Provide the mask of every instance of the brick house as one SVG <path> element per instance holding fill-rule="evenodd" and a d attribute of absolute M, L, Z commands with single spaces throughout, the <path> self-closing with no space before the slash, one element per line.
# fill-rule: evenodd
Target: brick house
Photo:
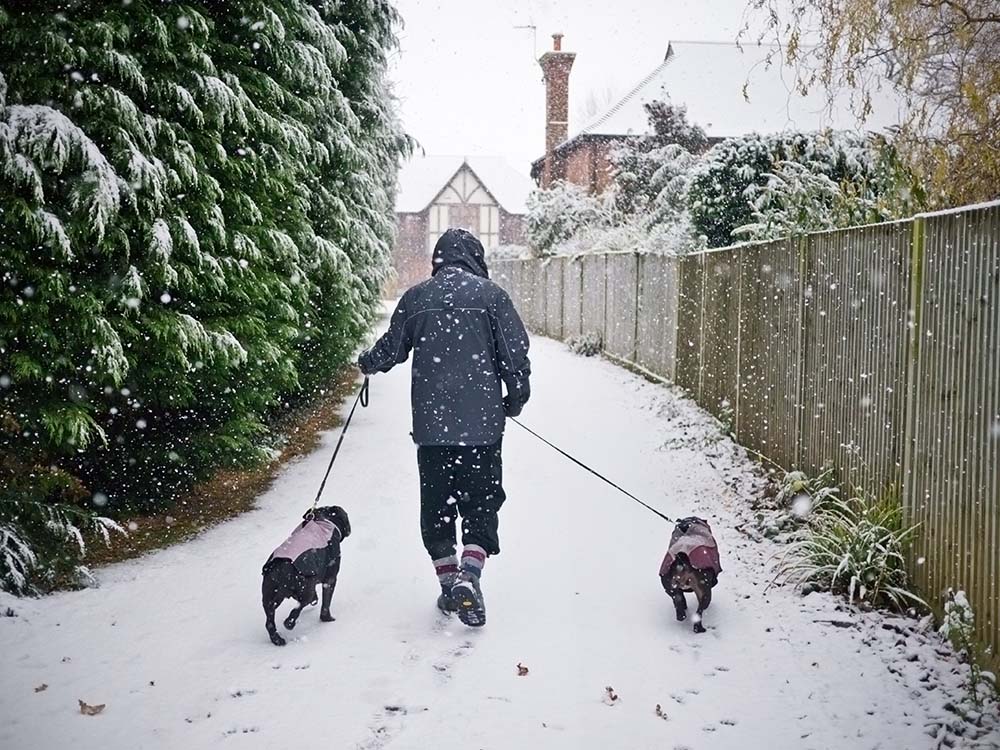
<path fill-rule="evenodd" d="M 532 164 L 531 175 L 543 188 L 560 179 L 582 186 L 593 192 L 601 192 L 611 183 L 610 153 L 622 143 L 650 132 L 645 105 L 652 101 L 666 101 L 687 107 L 688 121 L 702 127 L 712 143 L 753 132 L 770 133 L 788 130 L 859 129 L 848 91 L 839 92 L 831 103 L 819 88 L 804 96 L 793 90 L 795 72 L 783 64 L 773 48 L 762 46 L 742 46 L 727 42 L 669 42 L 664 60 L 641 80 L 626 95 L 570 135 L 568 118 L 569 76 L 576 54 L 562 51 L 562 34 L 553 34 L 553 48 L 539 59 L 546 88 L 546 153 Z M 863 127 L 867 130 L 880 130 L 899 122 L 901 104 L 889 91 L 882 91 Z"/>
<path fill-rule="evenodd" d="M 431 269 L 431 251 L 438 238 L 449 227 L 465 228 L 475 233 L 488 251 L 501 245 L 524 244 L 525 201 L 535 186 L 529 178 L 513 169 L 502 159 L 494 157 L 425 156 L 413 158 L 400 171 L 396 205 L 397 236 L 394 251 L 394 263 L 398 287 L 405 288 L 427 278 Z"/>

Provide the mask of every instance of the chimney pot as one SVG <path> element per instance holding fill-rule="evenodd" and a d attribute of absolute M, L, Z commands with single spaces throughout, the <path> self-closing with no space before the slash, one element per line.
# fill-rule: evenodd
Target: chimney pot
<path fill-rule="evenodd" d="M 552 35 L 553 41 L 553 51 L 561 51 L 561 42 L 564 35 L 561 33 L 555 33 Z"/>

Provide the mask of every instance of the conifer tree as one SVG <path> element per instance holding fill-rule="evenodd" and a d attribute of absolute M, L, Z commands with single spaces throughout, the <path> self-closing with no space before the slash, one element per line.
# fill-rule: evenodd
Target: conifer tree
<path fill-rule="evenodd" d="M 18 492 L 0 490 L 0 504 L 29 496 L 44 503 L 105 495 L 113 508 L 164 503 L 214 467 L 251 463 L 263 455 L 268 422 L 289 401 L 306 398 L 342 366 L 374 318 L 381 283 L 387 271 L 392 228 L 392 205 L 398 159 L 407 148 L 385 80 L 386 55 L 394 44 L 395 13 L 386 0 L 238 0 L 224 3 L 145 0 L 111 3 L 73 1 L 0 3 L 0 410 L 1 473 L 17 478 Z"/>

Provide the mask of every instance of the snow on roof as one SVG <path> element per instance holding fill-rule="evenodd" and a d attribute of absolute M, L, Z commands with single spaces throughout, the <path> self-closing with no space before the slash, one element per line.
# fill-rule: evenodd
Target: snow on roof
<path fill-rule="evenodd" d="M 741 46 L 726 42 L 671 42 L 665 60 L 619 101 L 575 133 L 570 140 L 580 135 L 622 136 L 648 133 L 649 127 L 644 104 L 656 100 L 669 100 L 672 104 L 686 106 L 688 121 L 700 125 L 710 138 L 728 138 L 752 132 L 770 133 L 788 130 L 859 129 L 857 119 L 851 108 L 850 94 L 845 92 L 835 97 L 831 107 L 825 92 L 818 86 L 804 97 L 795 88 L 795 70 L 782 62 L 780 52 L 773 55 L 770 65 L 765 60 L 774 48 L 762 46 Z M 899 101 L 886 90 L 873 103 L 873 111 L 862 127 L 866 130 L 881 130 L 901 121 Z"/>
<path fill-rule="evenodd" d="M 527 212 L 526 199 L 535 186 L 529 178 L 516 170 L 500 157 L 476 156 L 417 156 L 403 166 L 399 175 L 399 184 L 396 202 L 396 211 L 402 213 L 418 213 L 426 209 L 465 163 L 503 209 L 512 214 L 523 214 Z"/>

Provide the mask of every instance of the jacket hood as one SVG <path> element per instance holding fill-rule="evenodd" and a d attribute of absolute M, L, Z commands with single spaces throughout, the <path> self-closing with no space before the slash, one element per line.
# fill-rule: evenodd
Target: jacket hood
<path fill-rule="evenodd" d="M 459 267 L 482 278 L 489 278 L 483 245 L 471 232 L 463 229 L 448 229 L 439 239 L 434 248 L 432 260 L 432 276 L 438 273 L 441 269 L 452 266 Z"/>

